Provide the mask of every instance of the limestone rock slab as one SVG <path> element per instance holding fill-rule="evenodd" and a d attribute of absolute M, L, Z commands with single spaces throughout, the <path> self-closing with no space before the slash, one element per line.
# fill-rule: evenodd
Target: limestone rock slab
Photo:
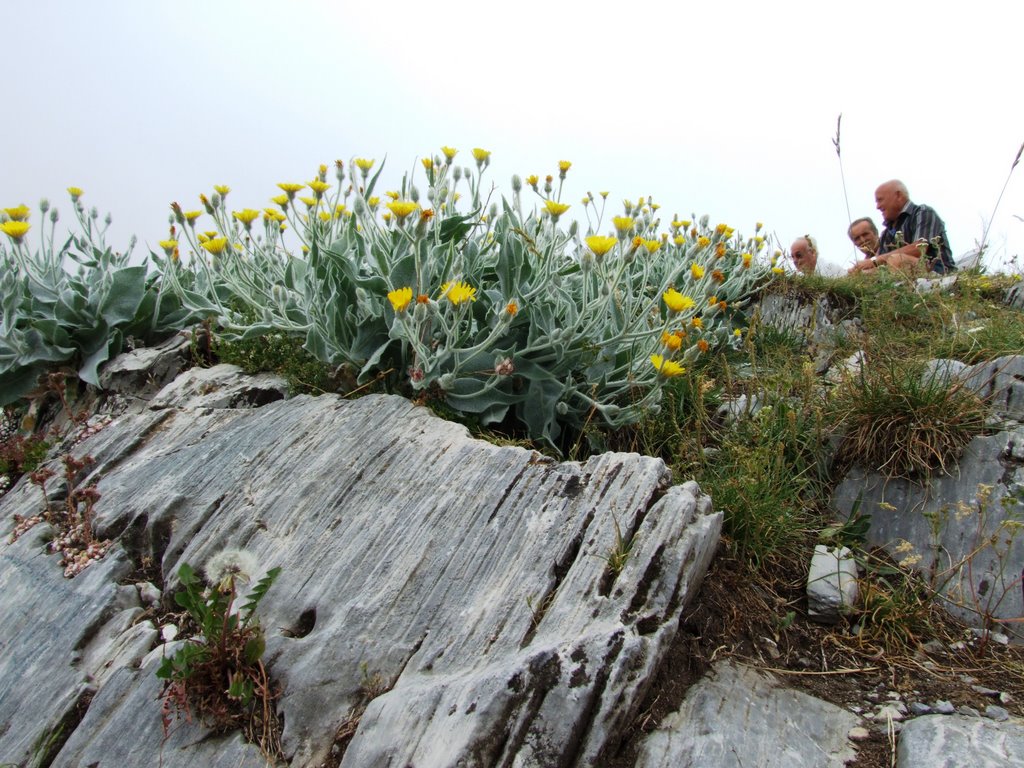
<path fill-rule="evenodd" d="M 841 708 L 798 691 L 782 688 L 774 677 L 745 666 L 729 662 L 716 664 L 712 670 L 689 690 L 680 708 L 668 716 L 641 744 L 636 768 L 841 768 L 856 757 L 856 752 L 847 734 L 861 722 L 857 716 Z"/>
<path fill-rule="evenodd" d="M 897 745 L 897 768 L 1024 768 L 1024 725 L 1018 722 L 997 723 L 986 718 L 943 715 L 929 715 L 913 719 L 905 723 L 899 735 Z"/>
<path fill-rule="evenodd" d="M 284 751 L 293 766 L 319 766 L 332 751 L 337 729 L 360 704 L 371 681 L 386 681 L 391 690 L 370 701 L 342 765 L 596 765 L 615 748 L 676 631 L 678 617 L 697 589 L 717 544 L 722 519 L 693 482 L 674 486 L 663 462 L 633 454 L 606 454 L 582 463 L 553 461 L 532 451 L 473 440 L 466 430 L 398 397 L 370 396 L 349 402 L 333 396 L 279 400 L 257 408 L 220 408 L 197 378 L 179 379 L 157 408 L 122 416 L 75 449 L 96 458 L 87 478 L 99 481 L 94 527 L 135 561 L 150 558 L 162 567 L 164 602 L 170 601 L 181 562 L 200 567 L 224 547 L 244 547 L 282 574 L 260 607 L 268 637 L 265 661 L 280 690 Z M 161 741 L 160 715 L 149 674 L 127 661 L 105 669 L 84 730 L 75 729 L 55 764 L 90 764 L 124 733 L 151 747 Z M 104 634 L 102 645 L 122 659 L 135 659 L 149 627 L 128 622 L 127 605 L 108 616 L 136 634 L 120 643 Z M 17 488 L 0 500 L 0 520 L 32 508 L 30 489 Z M 206 764 L 199 730 L 172 759 Z M 618 574 L 607 566 L 610 553 L 628 544 L 629 556 Z M 51 631 L 49 654 L 70 654 L 69 640 Z M 38 577 L 41 596 L 61 576 Z M 25 725 L 29 744 L 39 731 Z"/>

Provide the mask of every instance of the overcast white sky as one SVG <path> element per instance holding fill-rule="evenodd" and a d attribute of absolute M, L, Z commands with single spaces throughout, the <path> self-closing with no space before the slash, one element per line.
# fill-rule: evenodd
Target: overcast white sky
<path fill-rule="evenodd" d="M 707 213 L 749 235 L 758 219 L 786 245 L 805 232 L 818 237 L 823 258 L 845 265 L 852 257 L 840 171 L 832 140 L 842 112 L 842 149 L 851 214 L 875 216 L 873 190 L 884 179 L 902 178 L 915 201 L 932 205 L 944 219 L 956 255 L 979 240 L 1024 135 L 1019 53 L 1024 5 L 1011 2 L 705 2 L 610 3 L 599 0 L 491 3 L 451 0 L 443 3 L 228 0 L 122 1 L 36 0 L 7 8 L 0 62 L 7 78 L 0 132 L 0 206 L 35 205 L 46 196 L 70 219 L 67 185 L 83 187 L 86 203 L 113 213 L 112 244 L 121 250 L 132 233 L 150 245 L 166 236 L 168 203 L 175 199 L 190 207 L 215 184 L 231 185 L 230 208 L 265 207 L 280 181 L 308 181 L 319 164 L 360 156 L 387 160 L 382 189 L 397 186 L 403 170 L 420 168 L 417 158 L 454 145 L 467 166 L 477 145 L 493 152 L 489 178 L 507 195 L 511 174 L 556 173 L 559 159 L 573 161 L 563 200 L 579 215 L 584 192 L 610 190 L 609 201 L 653 195 L 665 216 Z M 1024 190 L 1024 167 L 1017 167 L 989 234 L 996 262 L 1024 253 Z"/>

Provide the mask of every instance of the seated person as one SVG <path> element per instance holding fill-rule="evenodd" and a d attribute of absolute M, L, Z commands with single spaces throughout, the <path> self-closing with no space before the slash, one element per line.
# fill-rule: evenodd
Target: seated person
<path fill-rule="evenodd" d="M 852 222 L 848 229 L 848 236 L 857 248 L 869 259 L 877 255 L 880 243 L 878 230 L 873 220 L 869 217 L 862 217 Z"/>
<path fill-rule="evenodd" d="M 797 270 L 804 274 L 817 274 L 828 277 L 839 277 L 845 274 L 843 270 L 834 265 L 819 259 L 816 241 L 809 235 L 804 235 L 793 242 L 790 249 L 790 256 Z"/>
<path fill-rule="evenodd" d="M 849 272 L 870 271 L 880 266 L 886 266 L 907 271 L 931 271 L 942 274 L 956 269 L 943 223 L 934 210 L 928 206 L 912 203 L 905 185 L 896 179 L 881 184 L 875 191 L 876 206 L 883 216 L 886 225 L 879 239 L 879 247 L 877 255 L 857 262 Z"/>

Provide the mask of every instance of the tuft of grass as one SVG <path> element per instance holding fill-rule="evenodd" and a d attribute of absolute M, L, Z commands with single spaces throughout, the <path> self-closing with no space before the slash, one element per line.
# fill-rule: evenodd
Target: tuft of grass
<path fill-rule="evenodd" d="M 938 373 L 926 374 L 923 362 L 887 357 L 868 356 L 858 373 L 844 380 L 837 394 L 837 404 L 845 435 L 839 450 L 841 466 L 857 465 L 881 472 L 890 477 L 917 477 L 933 471 L 948 473 L 967 444 L 986 430 L 987 406 L 974 392 L 956 380 L 948 381 Z"/>
<path fill-rule="evenodd" d="M 304 338 L 278 333 L 272 333 L 250 339 L 231 341 L 215 337 L 212 344 L 212 352 L 222 362 L 238 365 L 247 373 L 272 372 L 286 378 L 291 394 L 318 394 L 351 390 L 356 383 L 336 377 L 332 368 L 318 360 L 304 348 Z"/>

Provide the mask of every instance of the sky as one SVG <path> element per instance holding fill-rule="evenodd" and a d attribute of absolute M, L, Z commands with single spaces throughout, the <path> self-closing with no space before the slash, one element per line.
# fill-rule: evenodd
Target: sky
<path fill-rule="evenodd" d="M 1024 5 L 1001 2 L 735 2 L 622 4 L 602 0 L 490 3 L 449 0 L 443 3 L 265 0 L 89 0 L 35 0 L 6 15 L 0 66 L 9 75 L 0 134 L 0 208 L 47 199 L 70 221 L 69 185 L 84 188 L 83 202 L 113 216 L 108 242 L 119 251 L 137 234 L 142 250 L 166 237 L 170 201 L 197 209 L 199 193 L 227 183 L 230 209 L 267 207 L 279 181 L 309 181 L 320 164 L 360 157 L 386 162 L 379 189 L 396 188 L 407 171 L 425 188 L 420 158 L 454 146 L 463 165 L 472 165 L 472 147 L 493 152 L 484 182 L 509 197 L 511 174 L 557 174 L 558 160 L 572 161 L 562 197 L 585 224 L 580 197 L 609 191 L 604 231 L 624 200 L 650 196 L 660 205 L 664 230 L 672 216 L 706 215 L 749 236 L 758 220 L 785 250 L 798 235 L 813 234 L 823 259 L 847 266 L 855 255 L 845 233 L 850 217 L 874 216 L 874 188 L 891 177 L 905 181 L 913 201 L 933 206 L 944 220 L 955 255 L 965 254 L 988 232 L 990 269 L 1024 269 L 1024 167 L 1010 170 L 1024 137 L 1024 100 L 1019 98 L 1019 51 Z M 840 113 L 842 170 L 833 142 Z"/>

